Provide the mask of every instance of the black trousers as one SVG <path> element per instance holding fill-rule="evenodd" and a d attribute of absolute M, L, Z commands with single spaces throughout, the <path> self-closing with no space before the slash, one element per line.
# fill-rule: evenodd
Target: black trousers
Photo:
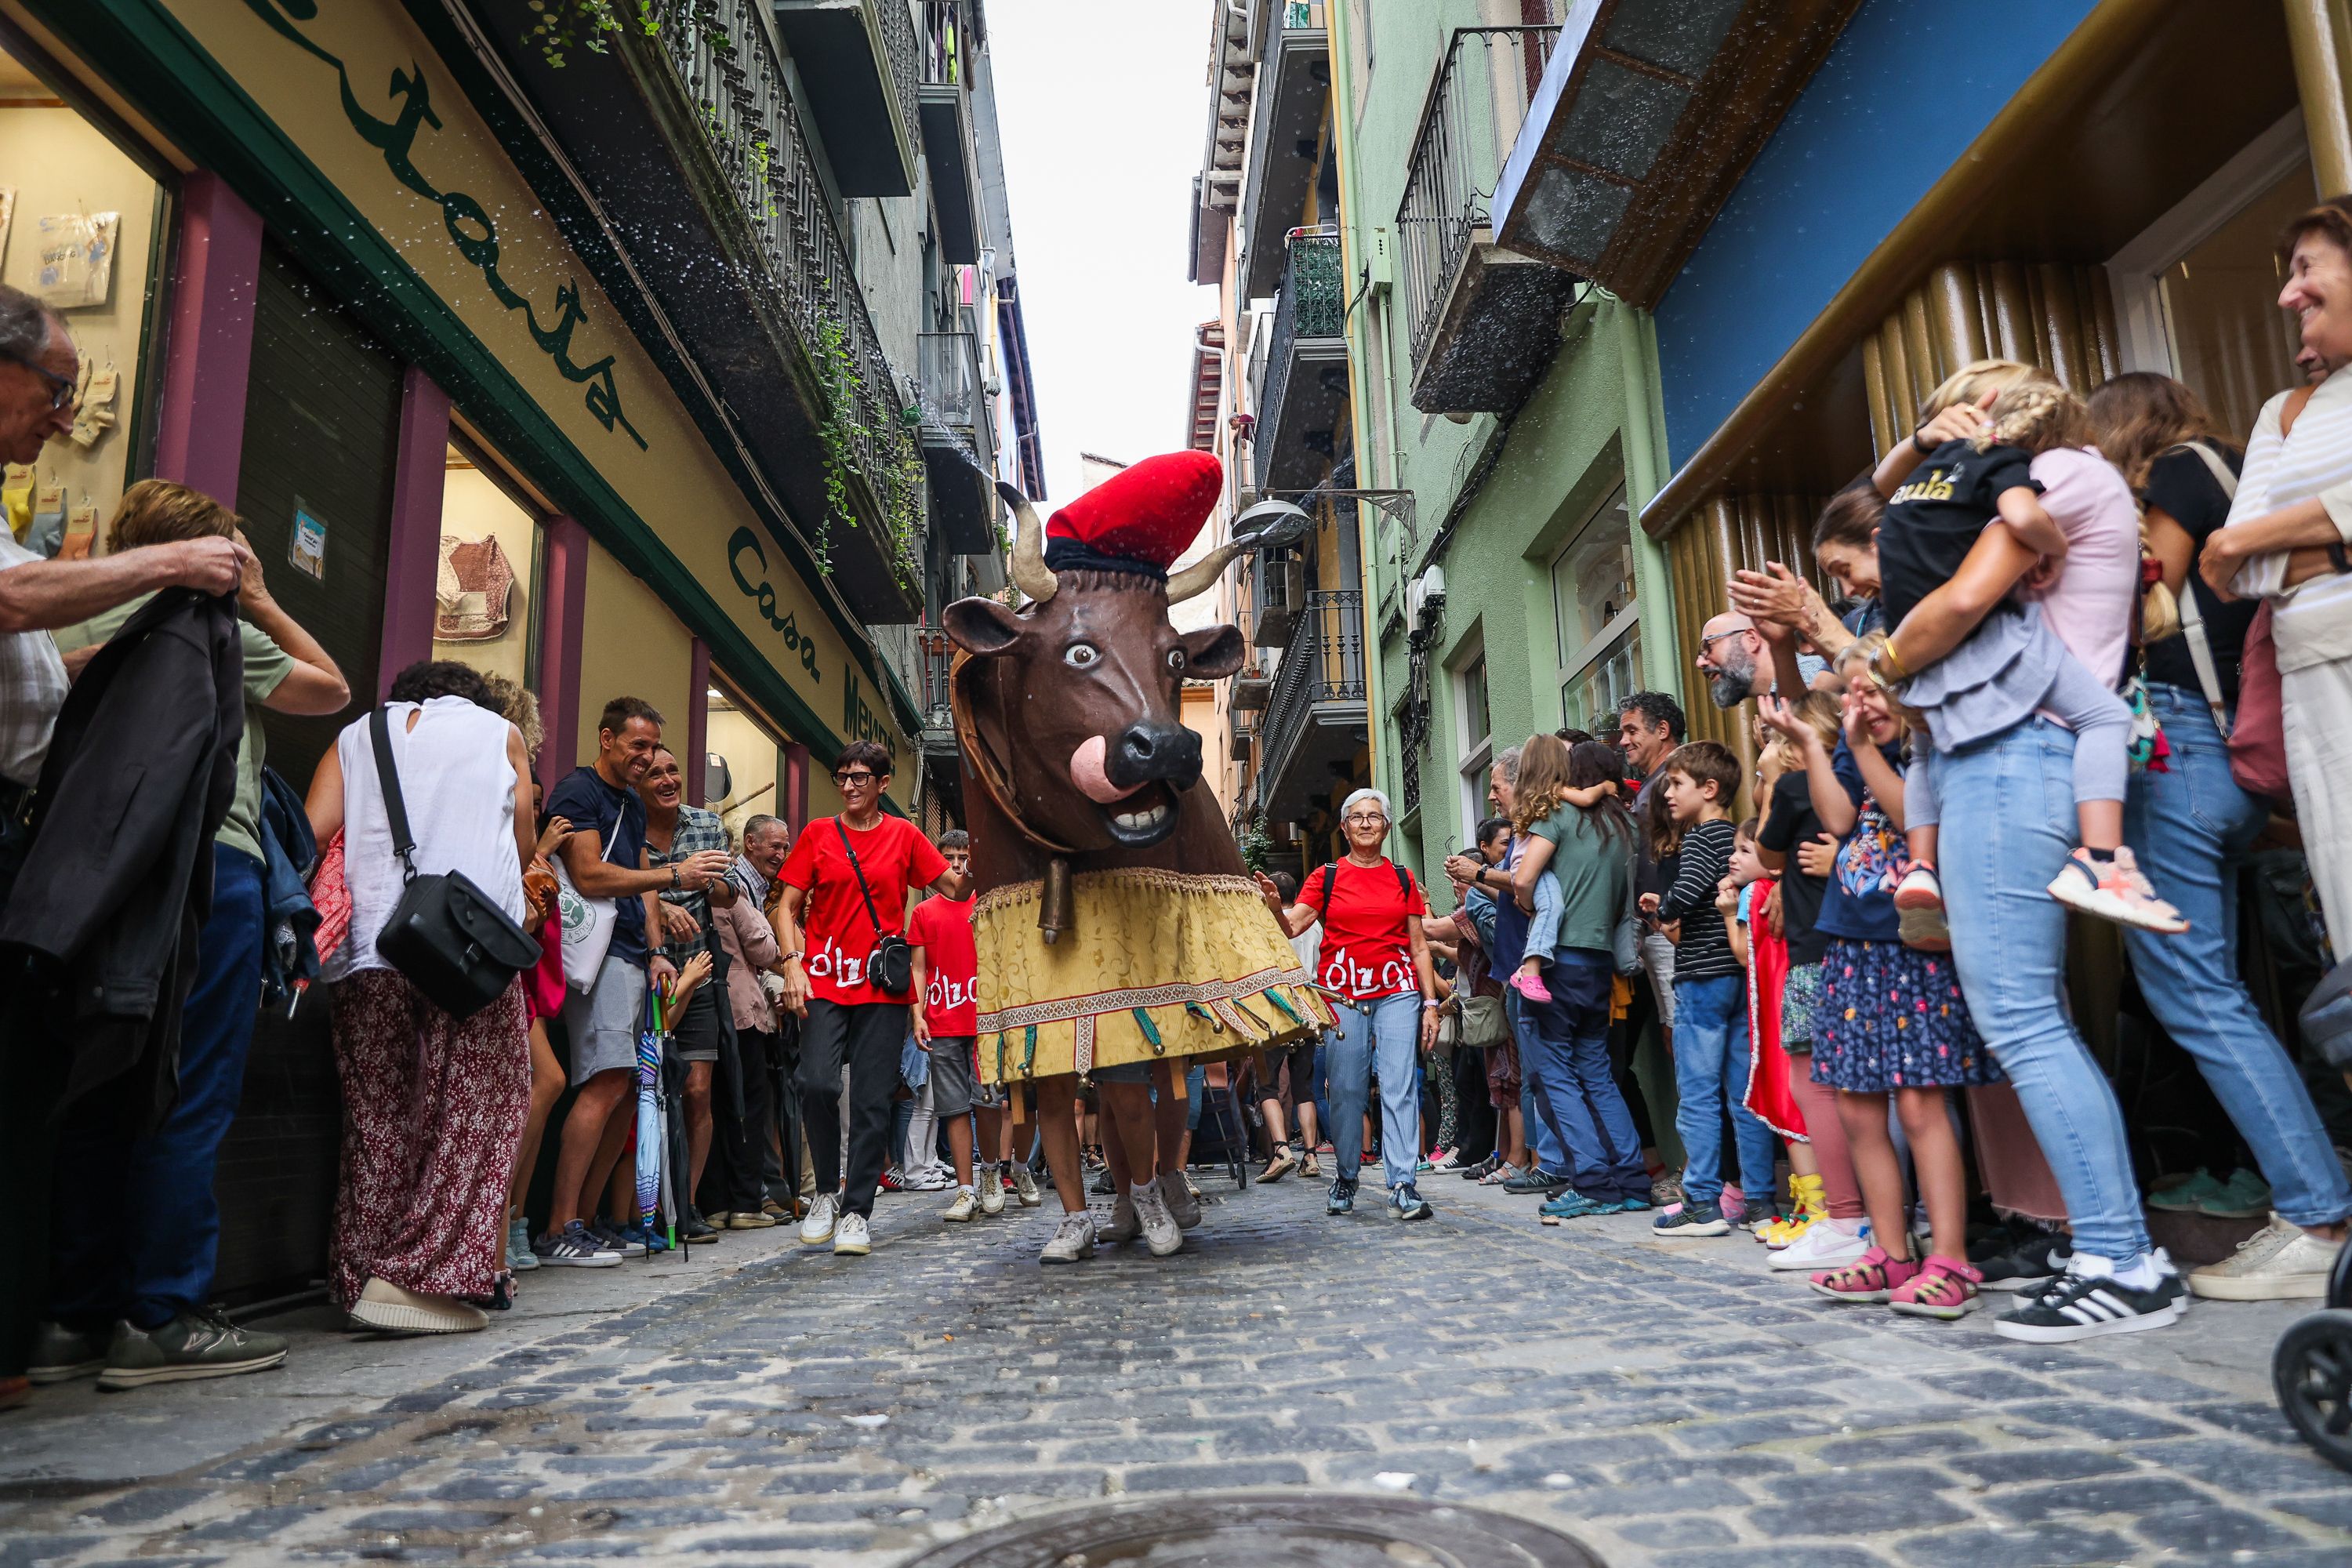
<path fill-rule="evenodd" d="M 797 1080 L 818 1195 L 829 1194 L 845 1177 L 840 1166 L 838 1133 L 843 1068 L 849 1070 L 849 1153 L 843 1205 L 845 1212 L 870 1216 L 880 1176 L 887 1164 L 894 1124 L 893 1099 L 899 1083 L 899 1060 L 908 1027 L 909 1009 L 907 1004 L 845 1005 L 813 997 L 803 1030 Z"/>
<path fill-rule="evenodd" d="M 770 1134 L 773 1125 L 770 1067 L 774 1037 L 768 1033 L 738 1026 L 735 1036 L 740 1072 L 741 1114 L 737 1115 L 728 1095 L 714 1092 L 713 1170 L 705 1182 L 708 1212 L 759 1212 L 765 1197 L 762 1177 Z"/>

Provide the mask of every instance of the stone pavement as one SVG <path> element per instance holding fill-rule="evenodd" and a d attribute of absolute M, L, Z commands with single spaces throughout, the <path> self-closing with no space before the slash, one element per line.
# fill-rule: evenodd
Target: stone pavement
<path fill-rule="evenodd" d="M 1653 1244 L 1638 1217 L 1538 1227 L 1531 1204 L 1437 1176 L 1435 1222 L 1401 1227 L 1372 1206 L 1345 1221 L 1322 1216 L 1319 1190 L 1293 1181 L 1236 1195 L 1218 1178 L 1208 1219 L 1179 1258 L 1154 1263 L 1136 1246 L 1046 1273 L 1033 1262 L 1053 1209 L 945 1228 L 935 1194 L 885 1199 L 871 1258 L 799 1252 L 778 1231 L 734 1237 L 696 1261 L 530 1275 L 523 1305 L 484 1334 L 430 1342 L 354 1341 L 308 1313 L 288 1370 L 101 1397 L 84 1383 L 0 1417 L 0 1564 L 383 1559 L 533 1563 L 606 1557 L 811 1568 L 887 1568 L 972 1529 L 1094 1499 L 1175 1489 L 1306 1485 L 1469 1500 L 1568 1529 L 1619 1568 L 2205 1563 L 2341 1568 L 2352 1561 L 2352 1482 L 2295 1444 L 2267 1394 L 2270 1346 L 2303 1307 L 2200 1303 L 2179 1327 L 2074 1346 L 2028 1347 L 1995 1338 L 1984 1312 L 1951 1327 L 1825 1301 L 1766 1271 L 1752 1240 Z"/>

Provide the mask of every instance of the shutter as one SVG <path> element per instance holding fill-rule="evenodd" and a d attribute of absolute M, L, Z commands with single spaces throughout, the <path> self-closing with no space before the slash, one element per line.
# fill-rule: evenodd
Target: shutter
<path fill-rule="evenodd" d="M 401 365 L 273 243 L 264 245 L 236 506 L 276 599 L 331 654 L 362 700 L 376 690 L 402 378 Z M 222 1146 L 215 1185 L 223 1215 L 215 1295 L 236 1304 L 298 1291 L 323 1275 L 337 1180 L 342 1101 L 330 1041 L 328 988 L 314 986 L 291 1021 L 280 1008 L 263 1013 L 255 1032 L 238 1113 Z M 300 791 L 355 709 L 330 718 L 267 717 L 268 762 Z M 323 578 L 313 578 L 289 563 L 296 503 L 327 525 Z"/>

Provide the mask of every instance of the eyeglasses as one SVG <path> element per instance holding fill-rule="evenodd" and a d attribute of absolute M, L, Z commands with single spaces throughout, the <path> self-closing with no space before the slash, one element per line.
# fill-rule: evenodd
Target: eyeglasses
<path fill-rule="evenodd" d="M 1384 816 L 1376 814 L 1371 815 L 1357 814 L 1347 816 L 1344 820 L 1347 825 L 1370 826 L 1385 826 L 1388 820 Z"/>
<path fill-rule="evenodd" d="M 1699 647 L 1703 653 L 1716 642 L 1727 638 L 1748 635 L 1749 628 L 1736 628 L 1736 629 L 1701 637 Z"/>
<path fill-rule="evenodd" d="M 77 384 L 74 379 L 60 376 L 30 359 L 0 349 L 0 357 L 31 371 L 48 384 L 51 389 L 50 406 L 52 412 L 62 410 L 72 401 Z"/>
<path fill-rule="evenodd" d="M 845 788 L 867 785 L 877 783 L 880 775 L 867 770 L 848 770 L 835 773 L 832 775 L 837 786 Z"/>

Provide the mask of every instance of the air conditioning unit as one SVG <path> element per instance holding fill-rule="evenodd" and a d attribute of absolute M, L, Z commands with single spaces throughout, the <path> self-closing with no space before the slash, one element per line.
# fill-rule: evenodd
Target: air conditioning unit
<path fill-rule="evenodd" d="M 1442 567 L 1433 564 L 1420 576 L 1409 584 L 1406 590 L 1406 612 L 1409 624 L 1415 631 L 1424 627 L 1426 616 L 1433 607 L 1442 605 L 1445 596 L 1445 585 Z"/>

